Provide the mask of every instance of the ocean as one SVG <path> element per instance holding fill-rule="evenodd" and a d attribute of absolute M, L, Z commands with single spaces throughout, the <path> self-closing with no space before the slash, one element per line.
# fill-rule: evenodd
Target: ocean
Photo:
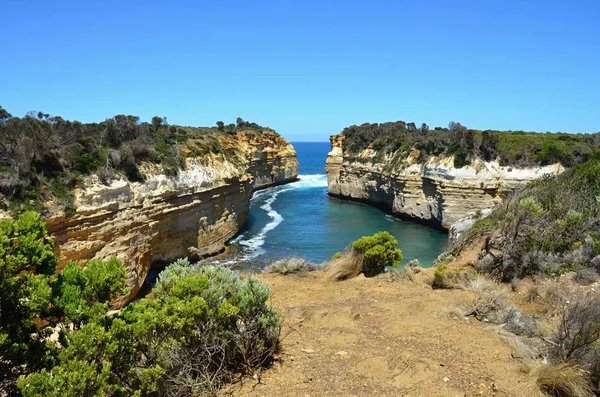
<path fill-rule="evenodd" d="M 298 142 L 293 144 L 296 149 L 299 163 L 299 181 L 257 192 L 252 199 L 249 219 L 246 226 L 230 243 L 235 248 L 231 262 L 239 262 L 243 267 L 259 269 L 275 260 L 292 256 L 302 257 L 317 264 L 329 259 L 332 255 L 348 246 L 355 239 L 381 231 L 388 231 L 397 239 L 404 256 L 402 265 L 417 257 L 422 266 L 431 266 L 434 259 L 447 248 L 447 234 L 435 229 L 391 216 L 376 208 L 352 202 L 346 202 L 331 198 L 327 194 L 327 184 L 324 167 L 326 157 L 330 147 L 326 142 L 312 143 Z"/>

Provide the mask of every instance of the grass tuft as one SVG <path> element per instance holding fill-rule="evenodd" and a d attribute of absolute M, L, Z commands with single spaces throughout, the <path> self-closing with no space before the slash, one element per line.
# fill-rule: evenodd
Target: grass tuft
<path fill-rule="evenodd" d="M 578 367 L 567 364 L 552 365 L 544 363 L 535 363 L 530 368 L 529 374 L 530 382 L 528 387 L 529 395 L 533 397 L 592 397 L 594 394 L 586 377 L 587 373 Z"/>
<path fill-rule="evenodd" d="M 319 266 L 302 258 L 294 257 L 289 257 L 291 258 L 286 258 L 275 261 L 264 269 L 264 273 L 274 273 L 283 275 L 305 273 L 317 270 Z"/>
<path fill-rule="evenodd" d="M 340 257 L 331 261 L 329 265 L 330 278 L 333 280 L 346 280 L 358 276 L 363 270 L 365 260 L 363 255 L 351 249 L 343 252 Z"/>

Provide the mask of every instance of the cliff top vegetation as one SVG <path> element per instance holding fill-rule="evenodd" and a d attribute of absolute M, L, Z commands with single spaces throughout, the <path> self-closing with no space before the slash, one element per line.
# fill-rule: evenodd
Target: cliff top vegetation
<path fill-rule="evenodd" d="M 160 165 L 166 175 L 176 175 L 180 169 L 185 169 L 185 156 L 201 157 L 211 153 L 232 158 L 236 156 L 235 150 L 221 146 L 219 136 L 234 135 L 241 131 L 260 133 L 269 129 L 238 117 L 236 123 L 226 124 L 219 120 L 214 127 L 193 127 L 168 124 L 166 117 L 153 117 L 150 122 L 142 122 L 138 116 L 120 114 L 98 123 L 85 123 L 67 120 L 41 112 L 30 112 L 22 118 L 16 117 L 0 106 L 0 195 L 6 199 L 0 206 L 17 213 L 25 209 L 42 210 L 40 203 L 52 198 L 69 213 L 73 208 L 73 189 L 81 180 L 82 176 L 96 173 L 105 184 L 120 174 L 132 181 L 144 181 L 144 176 L 139 167 L 144 162 Z M 186 146 L 189 141 L 194 143 Z"/>
<path fill-rule="evenodd" d="M 470 231 L 465 234 L 453 249 L 456 254 L 482 236 L 489 236 L 476 266 L 483 272 L 492 274 L 506 281 L 534 274 L 554 276 L 570 271 L 575 271 L 592 275 L 596 279 L 600 270 L 600 182 L 600 161 L 592 160 L 567 170 L 559 175 L 547 176 L 532 182 L 509 197 L 493 210 L 489 216 L 479 219 Z"/>
<path fill-rule="evenodd" d="M 600 155 L 600 134 L 541 133 L 517 131 L 474 130 L 452 121 L 447 128 L 438 127 L 431 129 L 424 123 L 419 127 L 414 123 L 407 123 L 403 121 L 380 123 L 365 123 L 359 126 L 354 125 L 346 128 L 341 132 L 344 136 L 343 148 L 345 152 L 354 155 L 369 147 L 378 152 L 378 158 L 382 160 L 386 156 L 392 156 L 392 165 L 398 165 L 415 148 L 420 150 L 422 162 L 431 156 L 454 155 L 454 166 L 461 167 L 468 165 L 477 158 L 487 161 L 498 160 L 502 166 L 542 166 L 556 163 L 560 163 L 566 167 L 577 165 Z"/>

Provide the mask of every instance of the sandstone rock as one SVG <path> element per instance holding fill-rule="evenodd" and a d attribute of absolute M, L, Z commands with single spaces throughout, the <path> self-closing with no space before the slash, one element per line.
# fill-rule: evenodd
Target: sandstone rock
<path fill-rule="evenodd" d="M 208 155 L 201 158 L 186 158 L 186 168 L 175 177 L 167 177 L 150 164 L 141 169 L 147 176 L 145 183 L 133 183 L 123 179 L 114 180 L 108 185 L 101 184 L 96 176 L 89 177 L 82 188 L 75 190 L 76 215 L 70 218 L 60 214 L 54 214 L 46 219 L 48 230 L 55 240 L 60 271 L 69 260 L 77 261 L 116 256 L 125 264 L 131 289 L 117 304 L 123 305 L 135 297 L 142 285 L 153 262 L 168 263 L 178 258 L 192 256 L 203 257 L 217 253 L 224 249 L 225 243 L 239 231 L 246 221 L 253 190 L 292 181 L 297 178 L 298 166 L 295 151 L 291 144 L 274 132 L 265 131 L 261 133 L 238 133 L 237 137 L 222 136 L 221 146 L 237 153 L 235 161 L 220 155 Z"/>
<path fill-rule="evenodd" d="M 414 150 L 401 165 L 391 170 L 385 160 L 381 163 L 374 162 L 375 156 L 370 148 L 353 157 L 342 151 L 343 135 L 335 135 L 330 138 L 331 150 L 328 155 L 326 165 L 329 193 L 344 198 L 363 200 L 371 204 L 383 207 L 396 214 L 429 222 L 434 225 L 449 229 L 452 224 L 472 213 L 494 207 L 511 191 L 518 186 L 547 174 L 554 174 L 564 171 L 563 167 L 559 164 L 535 168 L 517 168 L 500 166 L 498 162 L 485 162 L 477 159 L 469 166 L 458 168 L 453 167 L 453 157 L 432 157 L 425 163 L 418 163 L 419 156 Z"/>

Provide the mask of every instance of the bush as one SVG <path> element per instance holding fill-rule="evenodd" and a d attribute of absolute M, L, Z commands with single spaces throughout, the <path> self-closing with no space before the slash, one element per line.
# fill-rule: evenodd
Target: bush
<path fill-rule="evenodd" d="M 180 260 L 160 274 L 156 288 L 150 297 L 131 304 L 115 315 L 98 317 L 83 325 L 79 331 L 67 333 L 62 337 L 66 347 L 61 350 L 55 367 L 22 378 L 18 385 L 24 395 L 56 395 L 64 393 L 75 395 L 212 395 L 223 382 L 241 374 L 246 374 L 267 363 L 278 349 L 281 320 L 279 314 L 267 304 L 269 289 L 252 278 L 241 281 L 232 271 L 219 267 L 207 267 L 191 266 L 187 260 Z"/>
<path fill-rule="evenodd" d="M 355 277 L 362 273 L 369 277 L 383 272 L 387 266 L 397 267 L 400 263 L 402 258 L 402 252 L 397 247 L 397 241 L 392 235 L 387 232 L 379 232 L 371 236 L 365 236 L 355 241 L 347 248 L 343 252 L 335 254 L 329 266 L 330 270 L 330 277 L 335 280 L 343 280 Z"/>
<path fill-rule="evenodd" d="M 588 267 L 597 254 L 598 240 L 597 231 L 600 227 L 600 162 L 594 160 L 568 170 L 557 176 L 548 176 L 532 182 L 507 199 L 486 218 L 487 227 L 466 234 L 460 246 L 464 247 L 492 230 L 496 231 L 493 236 L 487 238 L 485 247 L 476 266 L 482 271 L 489 273 L 507 282 L 516 278 L 520 279 L 528 275 L 541 274 L 548 276 L 555 276 L 566 272 Z"/>
<path fill-rule="evenodd" d="M 583 295 L 572 295 L 559 306 L 558 317 L 558 324 L 551 337 L 552 341 L 549 347 L 548 353 L 552 363 L 566 363 L 579 366 L 588 372 L 593 384 L 597 384 L 600 379 L 600 297 L 591 293 Z"/>
<path fill-rule="evenodd" d="M 47 236 L 46 227 L 36 212 L 23 212 L 16 221 L 8 220 L 0 221 L 0 355 L 0 389 L 12 395 L 16 394 L 16 379 L 31 372 L 40 371 L 44 373 L 55 364 L 61 350 L 47 338 L 52 332 L 51 328 L 38 328 L 38 324 L 48 324 L 53 327 L 66 328 L 65 324 L 73 320 L 77 329 L 84 319 L 103 317 L 107 310 L 109 301 L 124 291 L 125 279 L 125 269 L 117 259 L 91 261 L 86 269 L 82 269 L 75 263 L 70 264 L 59 277 L 53 275 L 57 261 L 53 251 L 53 240 Z M 66 341 L 60 336 L 60 343 L 65 347 Z"/>
<path fill-rule="evenodd" d="M 105 314 L 108 310 L 108 304 L 112 301 L 126 292 L 125 282 L 126 278 L 126 272 L 121 262 L 114 257 L 106 261 L 95 259 L 89 261 L 85 268 L 81 268 L 76 262 L 69 262 L 58 276 L 54 288 L 54 294 L 53 303 L 56 308 L 60 308 L 59 313 L 78 328 L 85 322 L 89 321 L 92 317 Z"/>
<path fill-rule="evenodd" d="M 310 272 L 318 269 L 318 266 L 301 258 L 291 257 L 293 258 L 286 258 L 278 260 L 265 268 L 263 273 L 276 273 L 284 275 L 290 274 L 303 273 Z"/>
<path fill-rule="evenodd" d="M 399 265 L 402 259 L 402 254 L 401 250 L 397 248 L 397 240 L 388 232 L 378 232 L 371 236 L 365 236 L 353 242 L 352 247 L 356 252 L 364 256 L 364 260 L 363 271 L 368 275 L 378 274 L 384 271 L 386 266 L 391 266 L 395 267 Z"/>
<path fill-rule="evenodd" d="M 447 264 L 442 263 L 435 267 L 434 278 L 432 284 L 432 289 L 442 289 L 465 288 L 472 279 L 473 281 L 476 277 L 475 273 L 465 269 L 449 270 Z"/>
<path fill-rule="evenodd" d="M 578 283 L 584 285 L 588 285 L 593 283 L 597 281 L 600 276 L 595 268 L 587 268 L 583 267 L 578 269 L 575 275 L 574 280 Z"/>

